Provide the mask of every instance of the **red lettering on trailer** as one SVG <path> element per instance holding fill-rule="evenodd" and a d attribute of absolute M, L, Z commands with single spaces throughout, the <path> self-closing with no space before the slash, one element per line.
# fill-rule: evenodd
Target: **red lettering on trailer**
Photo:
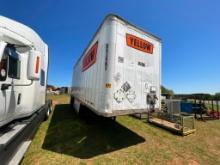
<path fill-rule="evenodd" d="M 82 64 L 82 71 L 85 71 L 86 70 L 93 65 L 96 61 L 97 52 L 98 46 L 98 40 L 90 49 L 86 54 L 83 59 Z"/>
<path fill-rule="evenodd" d="M 126 35 L 126 39 L 127 45 L 131 47 L 147 53 L 153 54 L 153 44 L 143 39 L 133 35 L 127 33 Z"/>

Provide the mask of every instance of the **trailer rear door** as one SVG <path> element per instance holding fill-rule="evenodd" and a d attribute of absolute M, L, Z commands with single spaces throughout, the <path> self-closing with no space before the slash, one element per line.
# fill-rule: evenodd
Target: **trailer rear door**
<path fill-rule="evenodd" d="M 146 100 L 147 95 L 150 90 L 150 88 L 154 86 L 156 81 L 156 76 L 154 72 L 155 59 L 154 48 L 153 40 L 147 36 L 141 33 L 139 33 L 133 29 L 119 23 L 118 22 L 117 30 L 116 53 L 115 63 L 114 82 L 114 94 L 113 92 L 114 98 L 113 105 L 114 109 L 126 110 L 131 109 L 147 109 L 148 107 Z"/>

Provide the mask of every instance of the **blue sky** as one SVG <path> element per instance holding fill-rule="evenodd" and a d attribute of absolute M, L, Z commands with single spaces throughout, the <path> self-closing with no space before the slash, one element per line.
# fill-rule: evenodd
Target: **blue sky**
<path fill-rule="evenodd" d="M 49 84 L 60 86 L 71 86 L 72 70 L 73 65 L 81 54 L 104 17 L 109 13 L 114 13 L 119 15 L 134 24 L 154 34 L 162 39 L 162 84 L 167 87 L 172 89 L 177 93 L 188 93 L 205 92 L 214 93 L 220 90 L 220 1 L 216 0 L 171 0 L 167 1 L 161 0 L 126 0 L 92 0 L 30 0 L 1 0 L 0 11 L 1 15 L 14 19 L 31 27 L 38 33 L 49 46 L 50 52 Z"/>

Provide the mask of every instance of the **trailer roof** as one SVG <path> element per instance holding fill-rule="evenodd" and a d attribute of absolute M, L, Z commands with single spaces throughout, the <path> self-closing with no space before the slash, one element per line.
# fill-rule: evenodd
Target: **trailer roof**
<path fill-rule="evenodd" d="M 111 14 L 107 15 L 105 19 L 107 19 L 109 17 L 113 17 L 114 19 L 114 17 L 118 19 L 119 20 L 120 20 L 125 23 L 133 27 L 134 27 L 140 31 L 155 39 L 160 42 L 161 42 L 161 39 L 158 37 L 149 32 L 146 31 L 141 28 L 140 28 L 135 25 L 131 23 L 119 16 L 114 14 Z"/>
<path fill-rule="evenodd" d="M 160 42 L 161 42 L 161 39 L 160 38 L 156 36 L 151 33 L 147 32 L 144 30 L 130 23 L 121 17 L 115 14 L 108 14 L 104 19 L 98 28 L 90 41 L 87 46 L 84 50 L 80 57 L 75 64 L 74 67 L 76 66 L 86 51 L 92 42 L 95 37 L 98 33 L 105 22 L 106 20 L 107 22 L 107 20 L 112 18 L 112 19 L 116 18 L 116 19 L 121 21 L 126 24 L 131 26 L 132 27 L 133 27 L 143 33 L 156 40 Z"/>
<path fill-rule="evenodd" d="M 11 44 L 19 44 L 28 46 L 33 47 L 37 50 L 44 52 L 45 48 L 45 44 L 39 36 L 34 30 L 23 24 L 5 17 L 0 15 L 0 39 L 2 39 Z"/>

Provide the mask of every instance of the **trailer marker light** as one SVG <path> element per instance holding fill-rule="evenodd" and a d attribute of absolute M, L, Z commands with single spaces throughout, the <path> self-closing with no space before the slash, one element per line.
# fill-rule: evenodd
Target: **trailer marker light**
<path fill-rule="evenodd" d="M 106 83 L 106 88 L 111 88 L 111 83 Z"/>

